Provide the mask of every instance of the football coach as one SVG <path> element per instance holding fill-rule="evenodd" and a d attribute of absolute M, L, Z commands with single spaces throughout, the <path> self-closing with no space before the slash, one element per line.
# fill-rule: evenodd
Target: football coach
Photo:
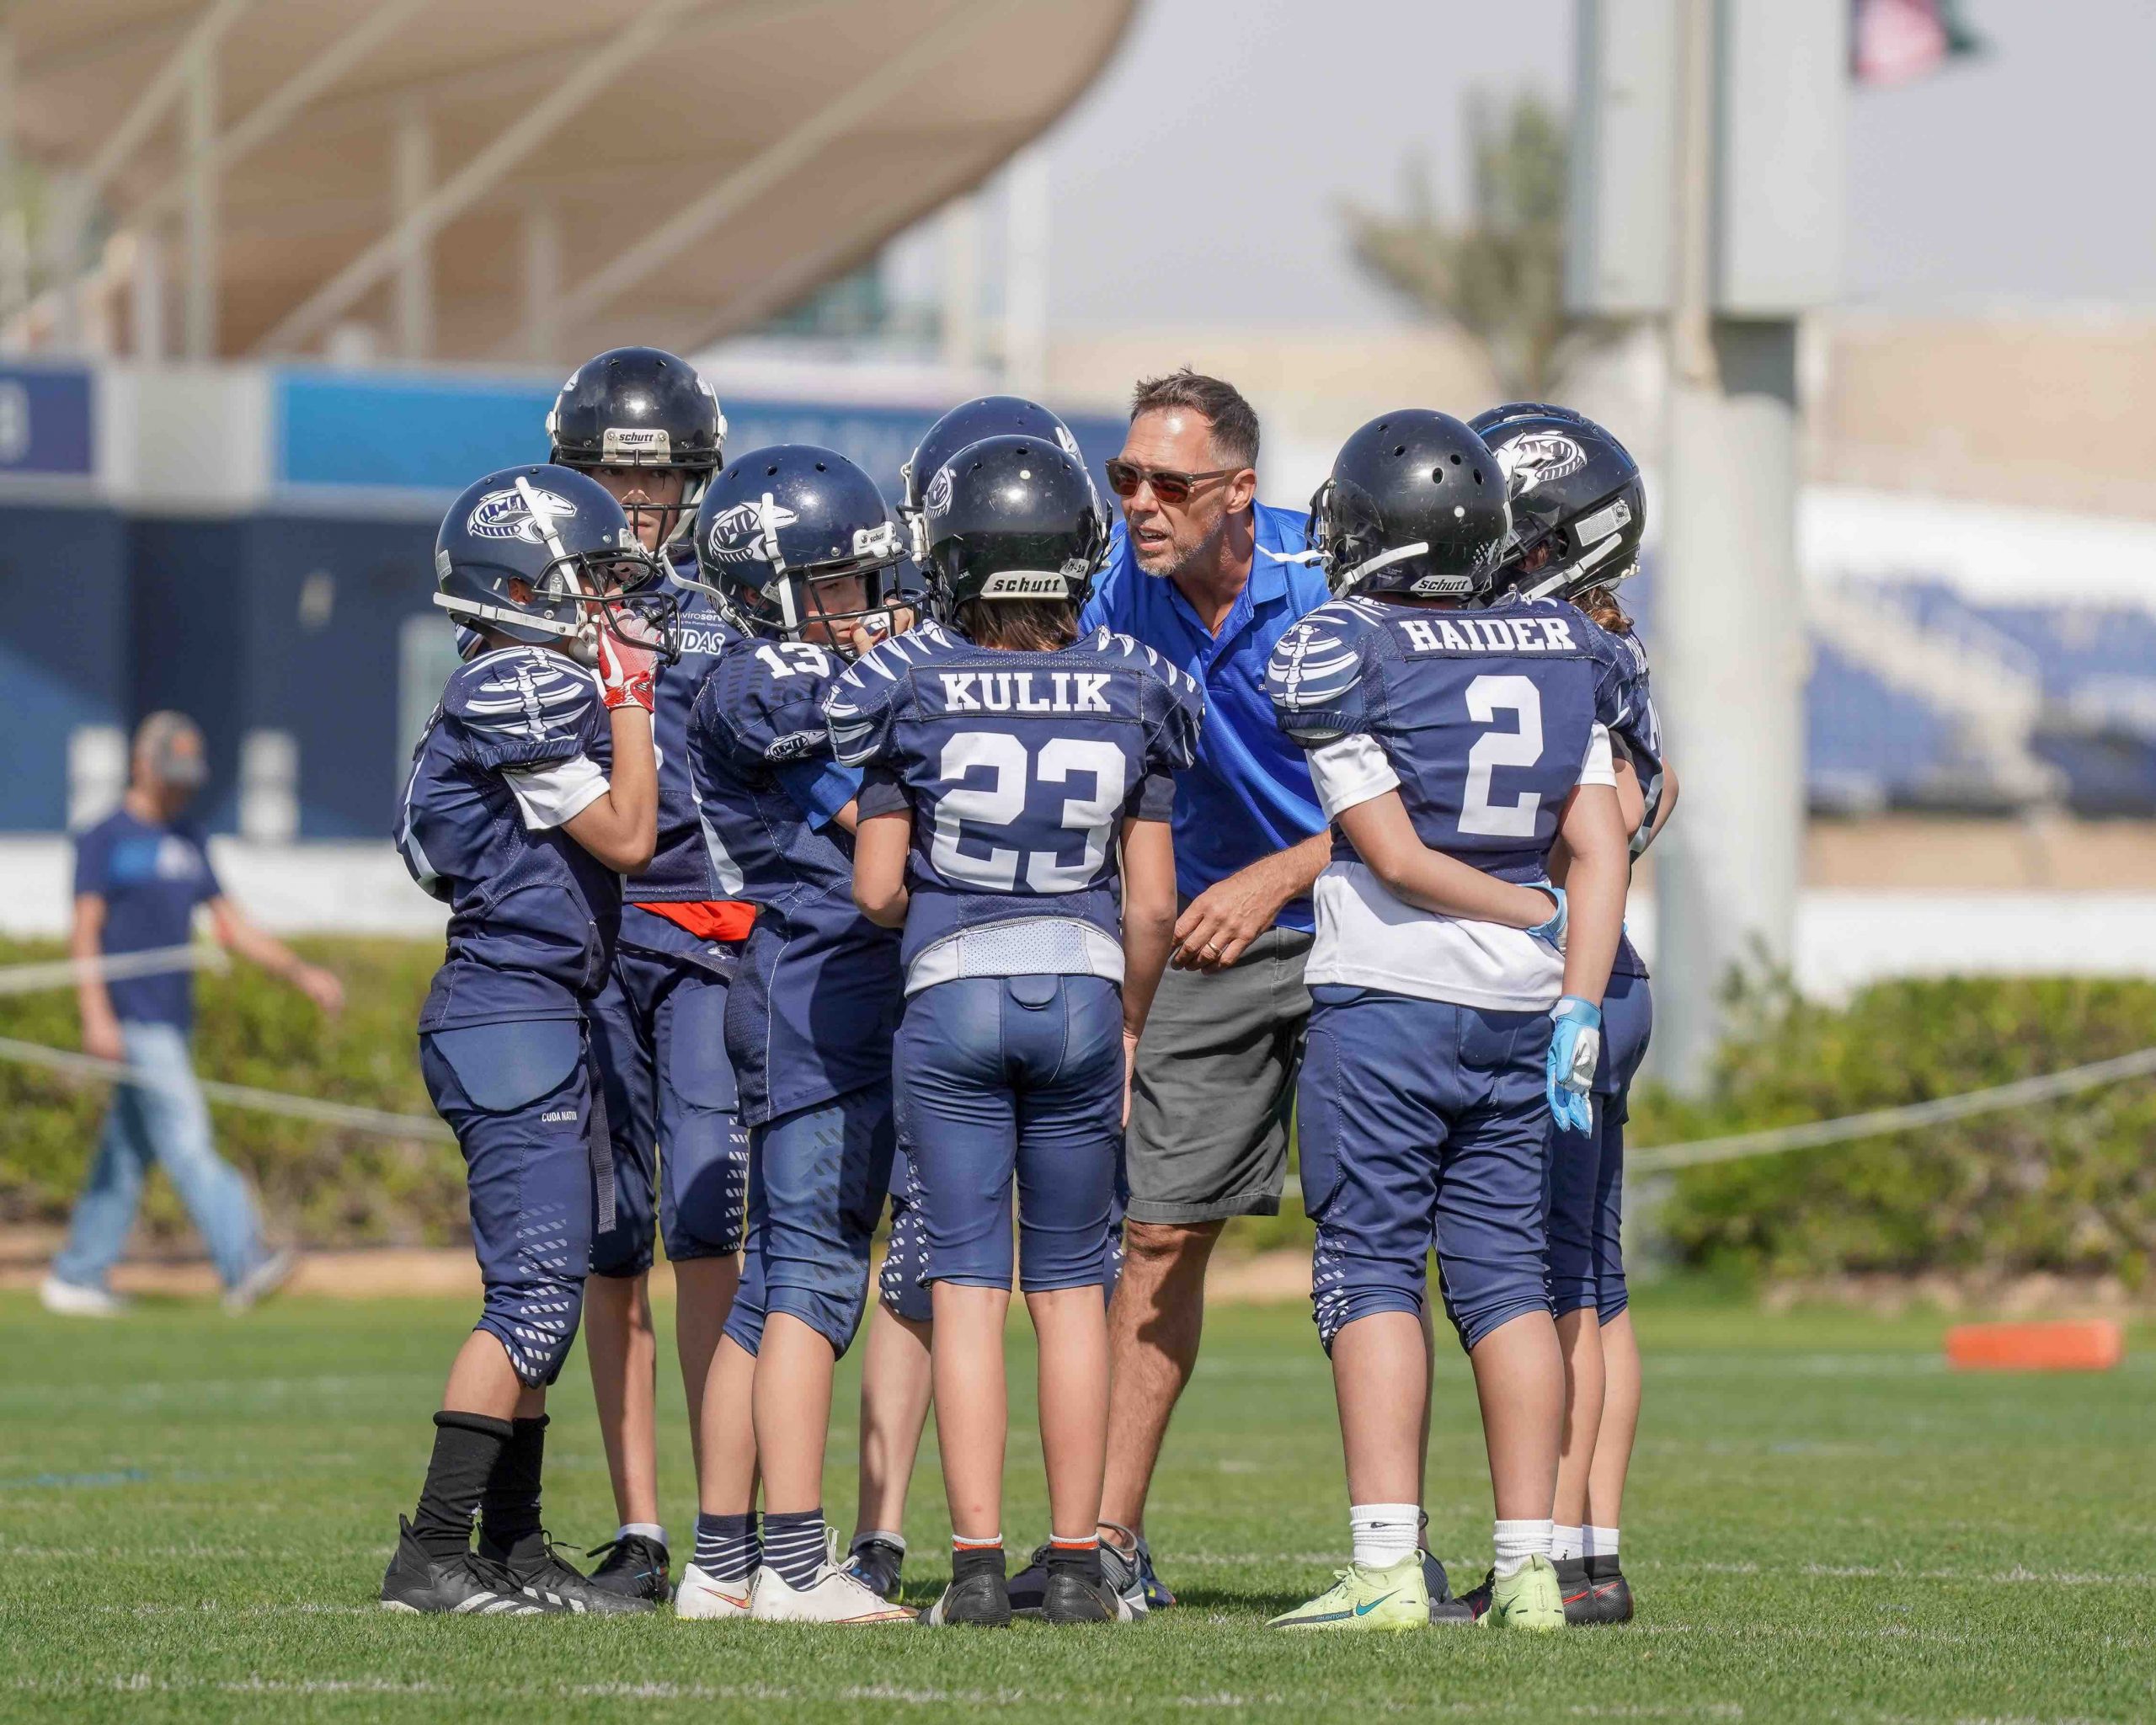
<path fill-rule="evenodd" d="M 1171 958 L 1136 1051 L 1126 1146 L 1129 1192 L 1124 1262 L 1111 1310 L 1112 1381 L 1103 1536 L 1136 1538 L 1160 1446 L 1199 1348 L 1206 1263 L 1229 1217 L 1278 1213 L 1284 1183 L 1294 1083 L 1310 1001 L 1303 977 L 1312 937 L 1311 887 L 1329 858 L 1330 841 L 1305 757 L 1278 728 L 1262 686 L 1267 659 L 1282 633 L 1330 596 L 1322 571 L 1305 561 L 1305 513 L 1257 503 L 1259 419 L 1233 385 L 1186 369 L 1136 386 L 1124 447 L 1106 472 L 1123 515 L 1081 624 L 1128 633 L 1191 673 L 1205 688 L 1208 713 L 1194 766 L 1178 777 L 1172 822 L 1180 909 Z M 1155 1603 L 1167 1603 L 1142 1555 L 1138 1567 Z"/>

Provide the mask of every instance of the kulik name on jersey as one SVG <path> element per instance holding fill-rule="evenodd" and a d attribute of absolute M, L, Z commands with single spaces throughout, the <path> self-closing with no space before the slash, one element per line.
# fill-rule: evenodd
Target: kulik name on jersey
<path fill-rule="evenodd" d="M 938 672 L 947 712 L 1013 712 L 1022 713 L 1108 713 L 1113 710 L 1104 692 L 1111 680 L 1111 674 L 1059 670 L 1049 671 Z"/>
<path fill-rule="evenodd" d="M 1482 617 L 1458 615 L 1449 617 L 1393 620 L 1413 653 L 1574 652 L 1580 650 L 1566 619 L 1555 617 Z"/>

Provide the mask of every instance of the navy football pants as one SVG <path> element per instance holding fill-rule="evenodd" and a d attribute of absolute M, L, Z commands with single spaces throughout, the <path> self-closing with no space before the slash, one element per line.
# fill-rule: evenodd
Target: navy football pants
<path fill-rule="evenodd" d="M 545 1020 L 451 1028 L 420 1035 L 421 1071 L 437 1111 L 456 1134 L 467 1165 L 472 1234 L 486 1291 L 478 1326 L 499 1339 L 520 1381 L 531 1386 L 551 1384 L 562 1369 L 578 1325 L 594 1229 L 595 1187 L 590 1135 L 589 1066 L 582 1025 L 574 1020 Z"/>
<path fill-rule="evenodd" d="M 610 1277 L 634 1277 L 650 1269 L 657 1237 L 671 1261 L 732 1255 L 741 1248 L 745 1226 L 749 1151 L 723 1030 L 728 988 L 727 977 L 695 960 L 618 945 L 606 985 L 590 1008 L 591 1039 L 602 1080 L 615 1159 L 616 1226 L 592 1242 L 591 1272 Z"/>
<path fill-rule="evenodd" d="M 1092 976 L 1030 975 L 967 979 L 934 985 L 910 997 L 895 1045 L 900 1130 L 919 1182 L 931 1280 L 1007 1289 L 1013 1284 L 1012 1194 L 1017 1190 L 1018 1284 L 1027 1293 L 1110 1283 L 1113 1274 L 1109 1245 L 1120 1154 L 1123 1065 L 1121 992 L 1112 981 Z"/>
<path fill-rule="evenodd" d="M 1605 1324 L 1625 1308 L 1629 1297 L 1621 1252 L 1623 1151 L 1629 1090 L 1646 1052 L 1652 1029 L 1651 990 L 1645 976 L 1612 975 L 1603 1005 L 1603 1042 L 1593 1087 L 1593 1131 L 1590 1134 L 1561 1132 L 1553 1135 L 1551 1194 L 1548 1233 L 1553 1306 L 1558 1316 L 1593 1306 Z"/>
<path fill-rule="evenodd" d="M 1492 1012 L 1374 990 L 1316 985 L 1298 1095 L 1299 1151 L 1305 1207 L 1316 1226 L 1312 1300 L 1316 1324 L 1327 1350 L 1344 1325 L 1385 1311 L 1421 1314 L 1426 1300 L 1428 1254 L 1435 1246 L 1445 1308 L 1465 1348 L 1523 1312 L 1550 1310 L 1545 1238 L 1548 1149 L 1551 1124 L 1543 1085 L 1550 1023 L 1543 1012 Z"/>

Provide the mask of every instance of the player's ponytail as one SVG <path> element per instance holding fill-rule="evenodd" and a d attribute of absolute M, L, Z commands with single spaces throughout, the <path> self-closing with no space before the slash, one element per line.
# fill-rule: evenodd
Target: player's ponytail
<path fill-rule="evenodd" d="M 958 606 L 953 620 L 959 631 L 977 645 L 1000 650 L 1026 652 L 1052 652 L 1070 646 L 1077 636 L 1078 606 L 1066 599 L 993 599 L 976 597 Z"/>
<path fill-rule="evenodd" d="M 1614 633 L 1627 633 L 1633 628 L 1633 619 L 1625 611 L 1611 587 L 1598 585 L 1576 595 L 1572 601 L 1599 627 Z"/>

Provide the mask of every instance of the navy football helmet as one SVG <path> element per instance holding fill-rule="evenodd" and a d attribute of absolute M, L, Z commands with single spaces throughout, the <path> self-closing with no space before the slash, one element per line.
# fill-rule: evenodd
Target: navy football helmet
<path fill-rule="evenodd" d="M 1485 441 L 1465 423 L 1441 412 L 1409 409 L 1365 424 L 1342 445 L 1329 477 L 1311 499 L 1310 539 L 1337 595 L 1390 594 L 1415 597 L 1476 598 L 1492 590 L 1512 527 L 1502 471 Z"/>
<path fill-rule="evenodd" d="M 798 640 L 814 625 L 824 624 L 823 640 L 844 656 L 851 656 L 853 626 L 889 615 L 890 573 L 905 556 L 899 528 L 874 482 L 851 461 L 830 449 L 790 443 L 750 451 L 725 467 L 703 495 L 696 517 L 695 547 L 701 580 L 675 577 L 709 594 L 723 615 L 746 633 Z M 859 601 L 825 591 L 828 583 L 858 580 Z"/>
<path fill-rule="evenodd" d="M 1526 596 L 1571 598 L 1595 587 L 1611 587 L 1636 572 L 1646 521 L 1643 481 L 1636 462 L 1618 440 L 1593 421 L 1567 408 L 1541 403 L 1517 402 L 1487 410 L 1470 422 L 1492 450 L 1506 474 L 1513 526 L 1502 577 Z"/>
<path fill-rule="evenodd" d="M 1017 435 L 1054 445 L 1078 464 L 1105 537 L 1108 521 L 1074 435 L 1057 414 L 1029 399 L 1011 395 L 990 395 L 965 402 L 943 414 L 921 438 L 911 457 L 901 468 L 902 497 L 898 511 L 910 534 L 910 548 L 915 560 L 926 570 L 929 562 L 921 499 L 937 472 L 964 447 L 991 437 Z"/>
<path fill-rule="evenodd" d="M 551 462 L 574 468 L 646 467 L 684 473 L 684 497 L 675 506 L 633 505 L 632 519 L 650 513 L 660 515 L 659 546 L 673 543 L 686 531 L 709 479 L 722 467 L 726 422 L 712 389 L 693 367 L 670 353 L 647 347 L 625 347 L 602 353 L 579 367 L 566 382 L 547 419 Z"/>
<path fill-rule="evenodd" d="M 923 491 L 921 512 L 929 586 L 939 616 L 948 622 L 959 606 L 974 599 L 1065 601 L 1082 606 L 1106 554 L 1107 541 L 1081 461 L 1051 442 L 1027 436 L 992 436 L 964 447 L 932 473 Z"/>
<path fill-rule="evenodd" d="M 619 504 L 595 480 L 565 467 L 535 465 L 497 472 L 472 484 L 453 504 L 439 529 L 435 555 L 437 590 L 433 601 L 467 629 L 529 644 L 570 644 L 588 658 L 599 627 L 671 660 L 676 655 L 673 625 L 676 601 L 664 588 L 664 568 L 641 545 Z"/>

